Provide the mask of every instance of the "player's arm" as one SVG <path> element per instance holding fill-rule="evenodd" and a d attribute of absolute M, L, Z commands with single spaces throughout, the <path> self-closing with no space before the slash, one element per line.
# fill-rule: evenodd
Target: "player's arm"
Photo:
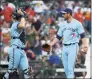
<path fill-rule="evenodd" d="M 85 37 L 85 33 L 81 33 L 83 34 L 80 34 L 82 41 L 83 47 L 83 51 L 86 52 L 88 51 L 88 38 Z"/>
<path fill-rule="evenodd" d="M 78 28 L 78 32 L 80 35 L 82 41 L 84 53 L 85 52 L 89 51 L 88 50 L 88 38 L 86 38 L 86 35 L 83 27 L 81 23 L 79 23 Z"/>
<path fill-rule="evenodd" d="M 21 16 L 22 14 L 21 20 L 20 18 L 20 23 L 18 24 L 18 28 L 25 28 L 26 24 L 26 21 L 24 13 L 21 9 L 18 9 L 17 13 L 18 12 Z"/>
<path fill-rule="evenodd" d="M 58 41 L 59 43 L 59 39 L 57 37 L 55 38 L 54 39 L 51 43 L 50 46 L 52 46 L 56 44 Z"/>
<path fill-rule="evenodd" d="M 80 35 L 82 39 L 82 42 L 85 48 L 86 47 L 88 46 L 88 40 L 87 42 L 88 38 L 86 38 L 85 33 L 83 33 L 81 34 Z"/>
<path fill-rule="evenodd" d="M 52 46 L 56 44 L 58 42 L 60 41 L 58 40 L 61 40 L 63 33 L 62 32 L 62 28 L 60 28 L 56 36 L 52 42 L 51 41 L 50 46 Z"/>
<path fill-rule="evenodd" d="M 26 24 L 26 21 L 24 17 L 22 17 L 20 23 L 18 24 L 18 28 L 25 28 Z"/>

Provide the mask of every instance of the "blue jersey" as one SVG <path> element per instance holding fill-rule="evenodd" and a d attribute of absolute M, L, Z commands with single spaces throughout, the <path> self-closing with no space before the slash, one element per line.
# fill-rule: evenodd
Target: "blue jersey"
<path fill-rule="evenodd" d="M 17 21 L 12 24 L 10 32 L 11 34 L 11 45 L 16 45 L 20 47 L 24 47 L 24 43 L 19 39 L 19 37 L 22 33 L 23 31 L 22 27 L 20 30 L 18 27 L 19 22 Z M 14 39 L 12 37 L 16 37 L 18 38 Z"/>
<path fill-rule="evenodd" d="M 64 21 L 61 25 L 59 30 L 57 34 L 58 36 L 63 37 L 63 44 L 67 44 L 79 42 L 80 37 L 80 33 L 81 35 L 84 31 L 84 29 L 81 23 L 75 19 L 74 19 L 69 23 L 66 21 Z"/>

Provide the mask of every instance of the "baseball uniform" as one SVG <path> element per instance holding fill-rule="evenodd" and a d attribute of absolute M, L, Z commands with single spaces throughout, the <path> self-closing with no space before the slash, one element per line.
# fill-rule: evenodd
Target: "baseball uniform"
<path fill-rule="evenodd" d="M 26 55 L 25 51 L 24 53 L 24 49 L 25 45 L 24 47 L 25 37 L 25 33 L 23 28 L 18 28 L 18 26 L 19 22 L 17 21 L 16 21 L 12 24 L 10 34 L 11 32 L 11 46 L 8 52 L 9 56 L 9 63 L 8 67 L 9 71 L 12 72 L 10 70 L 13 69 L 17 69 L 18 67 L 22 69 L 24 72 L 24 78 L 27 79 L 28 79 L 28 74 L 27 76 L 28 70 L 28 61 Z M 6 73 L 4 77 L 7 79 L 8 79 L 8 77 L 9 73 Z"/>
<path fill-rule="evenodd" d="M 73 20 L 69 23 L 66 21 L 65 21 L 62 23 L 60 28 L 57 34 L 57 36 L 64 38 L 63 39 L 63 48 L 62 59 L 64 67 L 65 73 L 67 78 L 74 78 L 74 70 L 76 59 L 76 58 L 78 51 L 79 48 L 78 45 L 80 38 L 80 34 L 84 33 L 84 31 L 83 27 L 81 23 L 75 19 L 71 19 Z"/>

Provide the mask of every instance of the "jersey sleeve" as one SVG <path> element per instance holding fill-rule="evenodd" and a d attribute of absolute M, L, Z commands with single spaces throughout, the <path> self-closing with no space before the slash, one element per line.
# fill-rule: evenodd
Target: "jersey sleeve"
<path fill-rule="evenodd" d="M 85 32 L 83 27 L 81 23 L 78 23 L 78 27 L 77 25 L 78 29 L 78 33 L 81 34 Z"/>

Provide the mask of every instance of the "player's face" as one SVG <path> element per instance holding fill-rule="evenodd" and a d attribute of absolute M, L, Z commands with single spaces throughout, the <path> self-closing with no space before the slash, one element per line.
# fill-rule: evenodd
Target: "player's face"
<path fill-rule="evenodd" d="M 68 14 L 67 13 L 63 13 L 62 15 L 66 21 L 68 18 Z"/>

